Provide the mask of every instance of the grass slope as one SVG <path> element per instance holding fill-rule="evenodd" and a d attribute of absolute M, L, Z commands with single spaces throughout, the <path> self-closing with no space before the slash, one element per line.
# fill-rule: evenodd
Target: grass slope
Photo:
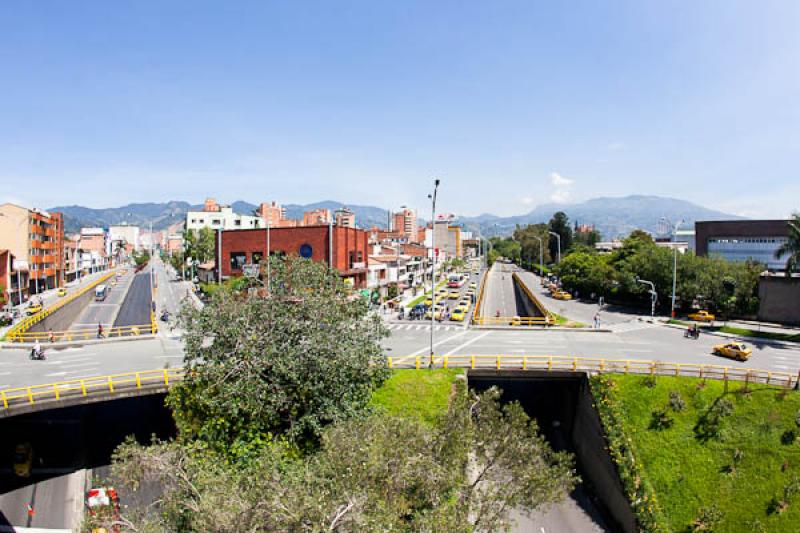
<path fill-rule="evenodd" d="M 612 376 L 607 397 L 615 406 L 620 428 L 630 442 L 642 484 L 652 487 L 665 531 L 687 531 L 701 507 L 716 506 L 723 516 L 715 532 L 765 531 L 800 532 L 800 494 L 794 494 L 787 509 L 780 514 L 768 512 L 772 497 L 782 498 L 785 486 L 800 474 L 800 441 L 783 442 L 787 431 L 799 432 L 800 393 L 752 384 L 746 393 L 743 383 L 730 383 L 726 390 L 724 382 L 683 378 L 657 377 L 654 386 L 643 376 Z M 727 399 L 733 406 L 731 414 L 721 418 L 719 437 L 702 440 L 695 430 L 698 420 Z M 653 412 L 664 408 L 673 424 L 665 429 L 652 429 Z M 677 411 L 670 407 L 670 394 L 678 392 L 685 403 L 683 410 Z M 737 449 L 743 454 L 736 465 L 733 458 Z"/>
<path fill-rule="evenodd" d="M 438 417 L 446 413 L 453 384 L 457 375 L 463 374 L 463 369 L 440 369 L 430 370 L 400 369 L 393 371 L 392 376 L 385 382 L 383 386 L 373 393 L 371 404 L 375 407 L 381 408 L 392 415 L 414 418 L 432 425 Z"/>

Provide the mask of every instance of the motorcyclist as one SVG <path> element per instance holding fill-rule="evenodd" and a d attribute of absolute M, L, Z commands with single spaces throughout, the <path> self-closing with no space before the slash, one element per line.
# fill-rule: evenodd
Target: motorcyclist
<path fill-rule="evenodd" d="M 498 319 L 501 315 L 501 313 L 499 309 L 496 312 L 496 316 Z"/>
<path fill-rule="evenodd" d="M 31 355 L 33 359 L 44 359 L 44 355 L 41 344 L 40 343 L 38 339 L 37 339 L 32 350 L 32 354 Z"/>

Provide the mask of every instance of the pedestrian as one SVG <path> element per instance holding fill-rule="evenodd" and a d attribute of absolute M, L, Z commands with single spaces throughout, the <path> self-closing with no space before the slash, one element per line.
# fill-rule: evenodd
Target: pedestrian
<path fill-rule="evenodd" d="M 50 343 L 54 343 L 55 339 L 54 333 L 51 327 L 48 332 L 48 338 Z"/>
<path fill-rule="evenodd" d="M 103 331 L 103 327 L 101 323 L 98 323 L 98 332 L 97 334 L 98 338 L 103 338 L 104 334 Z"/>

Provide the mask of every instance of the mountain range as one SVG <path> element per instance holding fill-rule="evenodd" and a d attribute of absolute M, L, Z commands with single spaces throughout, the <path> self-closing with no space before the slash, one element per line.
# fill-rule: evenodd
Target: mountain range
<path fill-rule="evenodd" d="M 571 223 L 592 224 L 606 240 L 623 236 L 635 229 L 642 229 L 657 234 L 660 227 L 659 221 L 663 216 L 674 222 L 684 220 L 683 228 L 690 228 L 697 220 L 727 220 L 743 218 L 706 208 L 687 201 L 668 197 L 632 195 L 624 197 L 601 197 L 574 204 L 544 204 L 523 215 L 504 217 L 486 213 L 475 217 L 459 217 L 458 221 L 468 229 L 479 229 L 484 236 L 509 235 L 516 226 L 546 222 L 558 211 L 566 212 Z M 127 223 L 147 228 L 151 222 L 154 230 L 162 230 L 178 224 L 183 221 L 188 210 L 201 209 L 203 205 L 195 205 L 182 201 L 172 201 L 163 203 L 137 203 L 114 208 L 94 209 L 76 205 L 52 207 L 48 210 L 64 213 L 65 229 L 68 233 L 76 232 L 82 227 L 107 227 L 113 224 Z M 301 219 L 304 211 L 320 208 L 333 210 L 346 206 L 355 213 L 358 226 L 364 228 L 375 226 L 386 228 L 388 215 L 386 210 L 378 207 L 344 204 L 334 201 L 324 201 L 310 204 L 284 204 L 288 219 Z M 258 206 L 244 201 L 238 201 L 231 204 L 234 211 L 241 214 L 251 214 Z"/>

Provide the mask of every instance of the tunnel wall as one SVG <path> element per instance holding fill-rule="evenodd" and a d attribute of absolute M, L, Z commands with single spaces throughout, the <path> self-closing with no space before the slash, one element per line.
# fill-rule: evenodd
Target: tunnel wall
<path fill-rule="evenodd" d="M 635 516 L 626 496 L 615 466 L 607 452 L 605 434 L 599 417 L 594 408 L 587 375 L 583 373 L 518 371 L 470 370 L 468 374 L 469 387 L 482 391 L 494 385 L 504 390 L 503 401 L 518 400 L 532 418 L 536 418 L 542 432 L 554 448 L 559 449 L 559 442 L 553 442 L 550 430 L 555 420 L 564 426 L 570 441 L 565 448 L 574 453 L 581 476 L 589 485 L 593 494 L 601 504 L 604 517 L 616 532 L 634 533 L 638 531 Z"/>
<path fill-rule="evenodd" d="M 518 308 L 524 309 L 525 315 L 519 316 L 534 317 L 542 317 L 546 316 L 546 311 L 544 308 L 516 273 L 512 275 L 514 286 L 515 297 L 518 304 Z"/>
<path fill-rule="evenodd" d="M 94 287 L 107 281 L 111 276 L 103 276 L 88 286 L 84 292 L 57 310 L 29 328 L 28 332 L 46 332 L 52 329 L 54 332 L 65 331 L 69 329 L 73 323 L 94 298 Z"/>

